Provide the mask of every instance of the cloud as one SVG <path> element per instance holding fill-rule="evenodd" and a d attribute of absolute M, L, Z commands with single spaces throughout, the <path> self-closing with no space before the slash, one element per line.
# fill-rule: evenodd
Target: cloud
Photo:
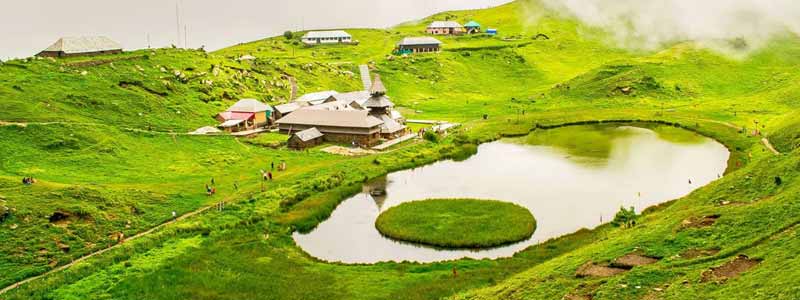
<path fill-rule="evenodd" d="M 540 0 L 547 7 L 578 19 L 591 26 L 604 28 L 613 35 L 617 44 L 623 47 L 654 50 L 672 43 L 690 40 L 720 51 L 731 52 L 747 52 L 764 46 L 768 41 L 776 36 L 787 33 L 800 34 L 800 1 L 796 0 Z"/>

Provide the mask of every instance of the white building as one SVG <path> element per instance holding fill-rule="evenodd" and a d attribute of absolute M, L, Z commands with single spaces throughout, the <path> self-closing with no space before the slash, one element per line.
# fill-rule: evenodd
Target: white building
<path fill-rule="evenodd" d="M 350 34 L 344 31 L 339 30 L 337 31 L 313 31 L 309 32 L 305 35 L 302 38 L 303 43 L 307 45 L 328 44 L 349 44 L 353 42 L 352 37 Z"/>

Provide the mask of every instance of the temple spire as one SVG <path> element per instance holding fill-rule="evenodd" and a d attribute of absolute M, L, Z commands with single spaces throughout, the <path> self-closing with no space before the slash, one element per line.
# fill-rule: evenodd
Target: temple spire
<path fill-rule="evenodd" d="M 387 91 L 384 85 L 381 80 L 379 75 L 376 74 L 371 87 L 370 90 L 370 94 L 373 96 L 381 96 L 386 95 Z"/>

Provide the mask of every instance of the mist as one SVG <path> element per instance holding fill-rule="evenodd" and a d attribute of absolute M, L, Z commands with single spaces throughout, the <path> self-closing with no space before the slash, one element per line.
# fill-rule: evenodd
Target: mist
<path fill-rule="evenodd" d="M 613 36 L 616 45 L 626 48 L 649 50 L 656 50 L 673 43 L 685 41 L 693 41 L 703 46 L 726 53 L 748 53 L 764 46 L 772 39 L 787 33 L 800 34 L 800 1 L 794 0 L 541 0 L 545 6 L 568 16 L 574 17 L 591 26 L 603 28 Z"/>

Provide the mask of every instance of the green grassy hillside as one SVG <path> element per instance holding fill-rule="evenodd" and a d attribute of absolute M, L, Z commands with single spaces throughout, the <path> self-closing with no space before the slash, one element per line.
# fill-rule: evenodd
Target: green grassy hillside
<path fill-rule="evenodd" d="M 689 43 L 670 45 L 657 52 L 627 51 L 606 42 L 608 34 L 546 10 L 534 0 L 522 0 L 491 9 L 449 12 L 383 30 L 348 29 L 360 43 L 354 46 L 303 47 L 297 31 L 292 39 L 273 37 L 213 52 L 173 49 L 138 50 L 118 56 L 84 58 L 13 60 L 0 64 L 0 242 L 0 288 L 58 267 L 114 244 L 117 232 L 129 237 L 172 219 L 172 210 L 180 215 L 226 201 L 225 211 L 208 210 L 1 295 L 1 299 L 493 299 L 798 299 L 796 223 L 800 222 L 800 200 L 797 111 L 800 106 L 800 39 L 786 36 L 743 58 L 729 58 Z M 598 120 L 642 120 L 672 122 L 721 141 L 733 152 L 726 177 L 679 200 L 648 210 L 629 230 L 606 225 L 536 245 L 510 258 L 494 260 L 463 260 L 430 264 L 398 263 L 347 265 L 325 263 L 308 256 L 292 242 L 292 231 L 311 229 L 327 217 L 340 201 L 358 191 L 364 180 L 443 159 L 470 155 L 476 144 L 507 135 L 523 135 L 539 127 Z M 276 137 L 248 138 L 187 136 L 181 133 L 217 123 L 212 117 L 240 98 L 253 97 L 274 104 L 289 101 L 293 79 L 300 93 L 334 89 L 342 92 L 361 89 L 357 65 L 367 64 L 382 77 L 391 97 L 408 118 L 463 121 L 463 130 L 437 143 L 408 143 L 390 152 L 362 157 L 335 156 L 315 149 L 300 153 L 272 145 Z M 433 19 L 474 20 L 501 31 L 499 36 L 442 37 L 443 53 L 399 57 L 390 55 L 395 43 L 405 36 L 420 35 L 426 23 Z M 576 272 L 589 261 L 601 266 L 633 251 L 660 260 L 607 278 L 577 277 Z M 703 280 L 703 273 L 745 254 L 758 263 L 751 270 L 725 280 Z M 276 180 L 262 185 L 259 171 L 286 160 L 289 170 L 276 173 Z M 752 132 L 756 125 L 783 154 L 773 155 Z M 214 177 L 219 193 L 209 198 L 204 187 Z M 20 182 L 25 175 L 39 179 L 37 185 L 23 186 Z M 713 226 L 690 226 L 712 215 Z M 257 57 L 251 61 L 236 60 L 245 54 Z"/>

